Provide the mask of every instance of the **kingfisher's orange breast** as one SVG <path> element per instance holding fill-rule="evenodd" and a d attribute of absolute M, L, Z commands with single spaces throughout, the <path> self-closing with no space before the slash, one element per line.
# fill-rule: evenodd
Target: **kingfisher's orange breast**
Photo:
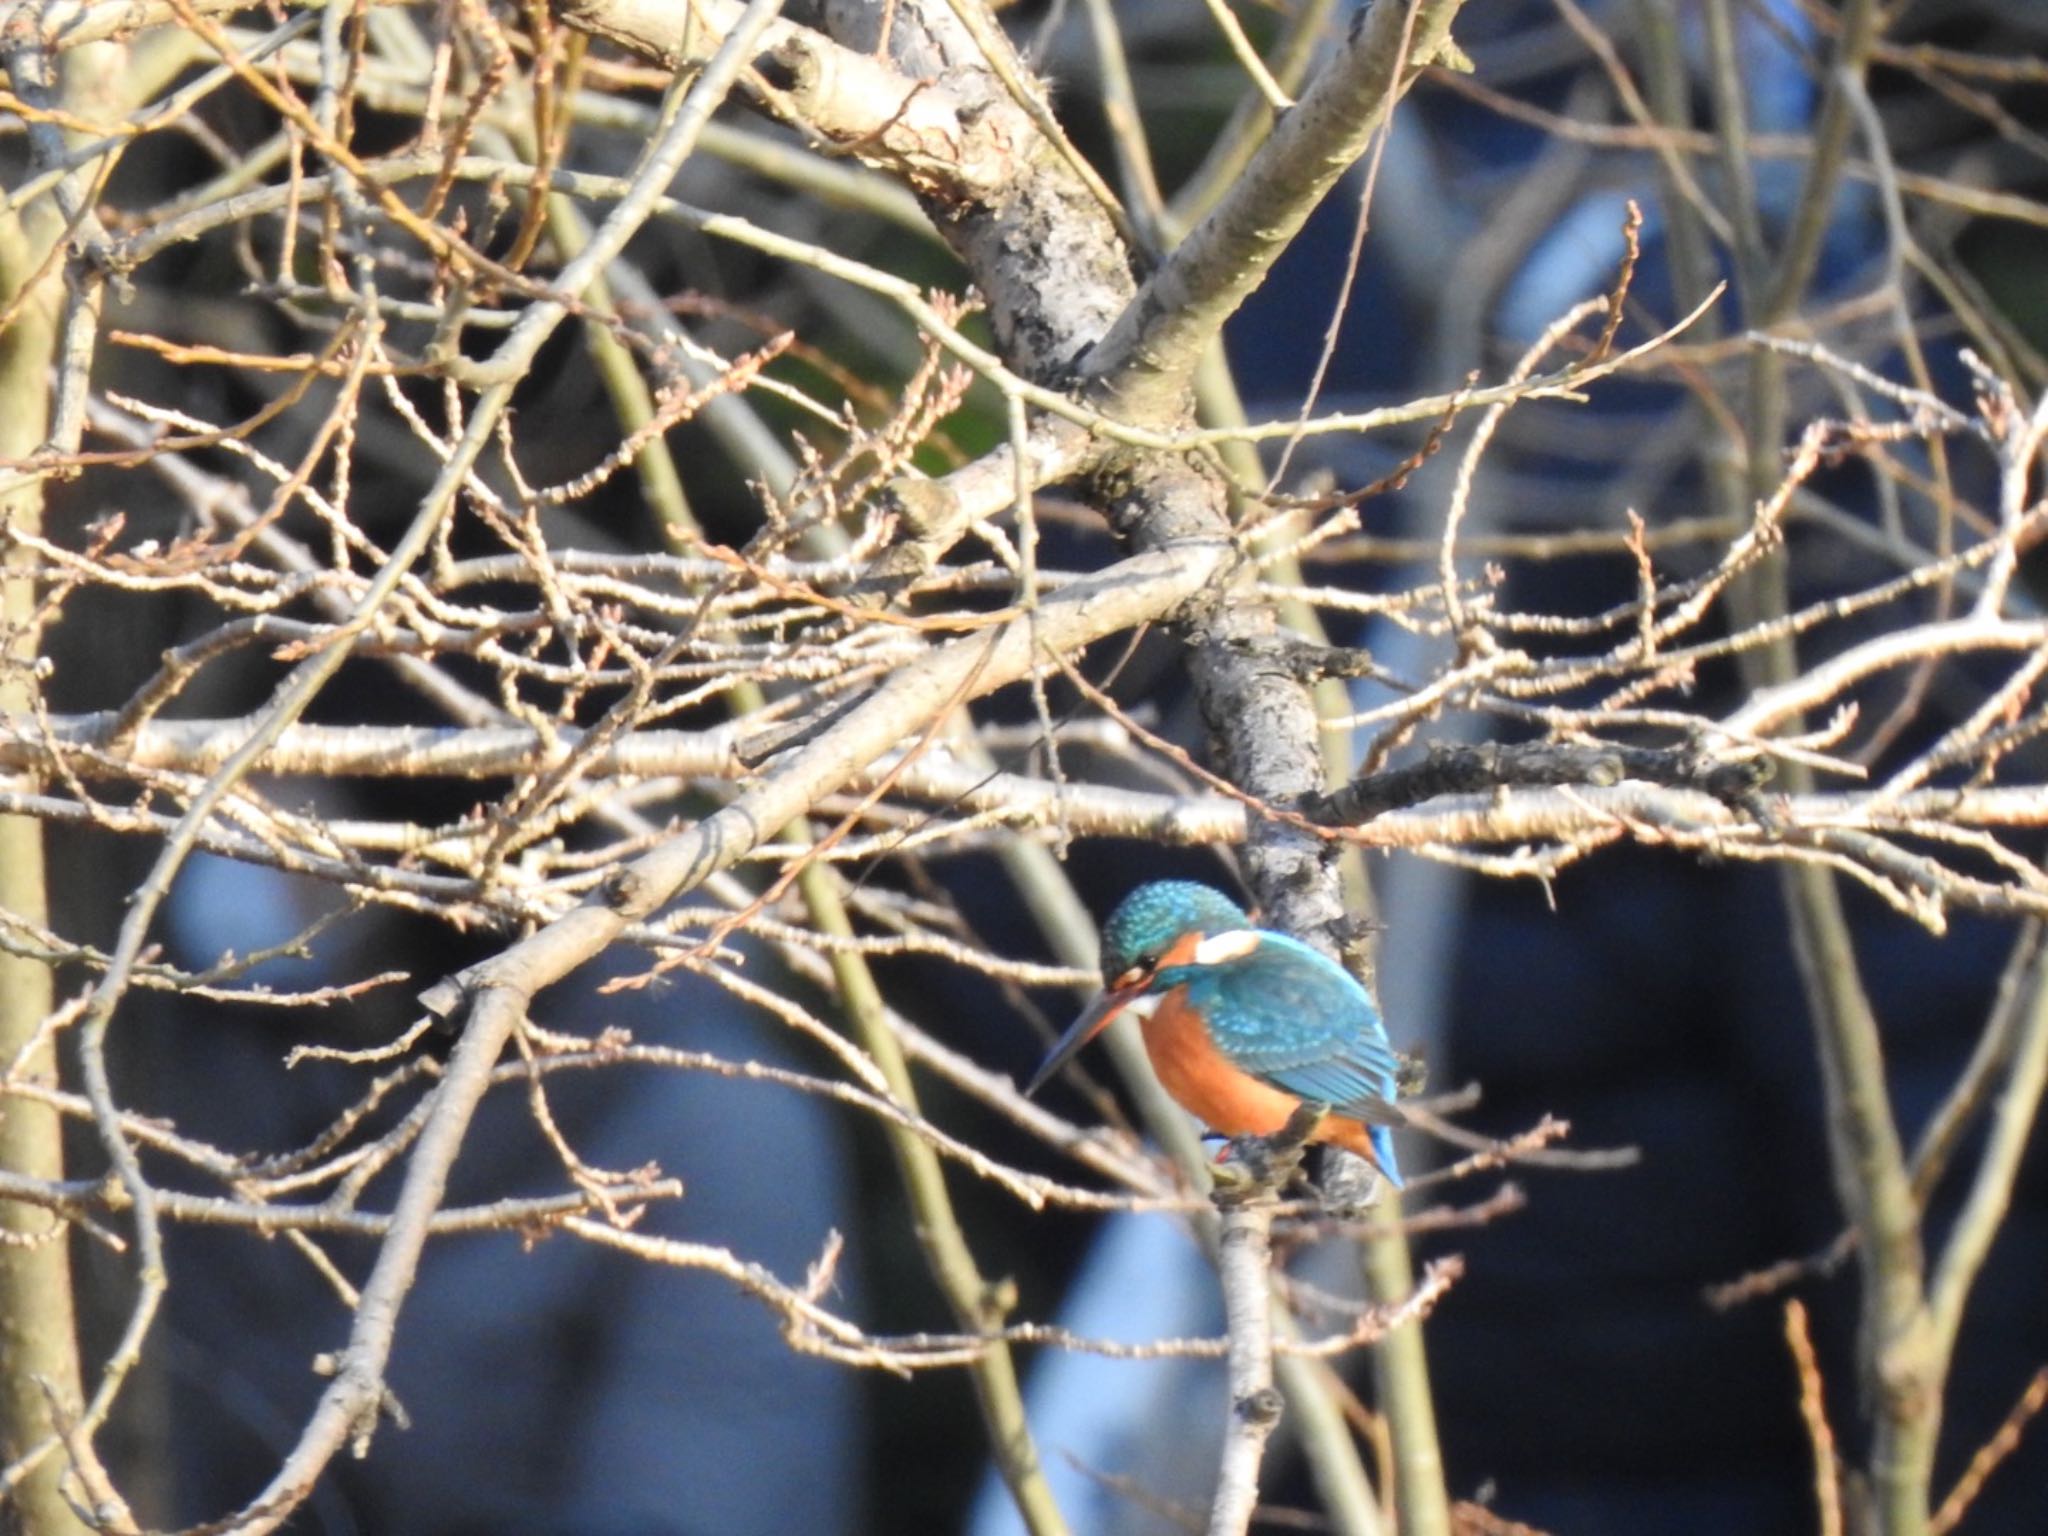
<path fill-rule="evenodd" d="M 1189 1006 L 1185 988 L 1177 988 L 1163 995 L 1151 1015 L 1141 1021 L 1141 1032 L 1154 1072 L 1173 1099 L 1216 1132 L 1229 1135 L 1272 1135 L 1282 1129 L 1301 1100 L 1235 1067 L 1215 1046 L 1199 1015 Z M 1311 1139 L 1333 1143 L 1376 1163 L 1364 1125 L 1347 1117 L 1328 1115 Z"/>

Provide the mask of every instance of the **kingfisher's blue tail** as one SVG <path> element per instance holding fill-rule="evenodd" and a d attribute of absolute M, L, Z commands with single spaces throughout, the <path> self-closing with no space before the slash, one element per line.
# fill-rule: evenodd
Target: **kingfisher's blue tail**
<path fill-rule="evenodd" d="M 1389 1127 L 1375 1125 L 1368 1128 L 1370 1140 L 1378 1166 L 1388 1182 L 1397 1190 L 1404 1187 L 1395 1156 L 1393 1139 Z"/>

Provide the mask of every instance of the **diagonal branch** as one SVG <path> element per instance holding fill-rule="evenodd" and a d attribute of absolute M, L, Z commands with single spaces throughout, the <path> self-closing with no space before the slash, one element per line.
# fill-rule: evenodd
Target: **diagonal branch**
<path fill-rule="evenodd" d="M 1363 153 L 1407 81 L 1442 50 L 1463 0 L 1378 0 L 1355 21 L 1341 47 L 1296 106 L 1283 117 L 1218 206 L 1167 259 L 1091 353 L 1083 368 L 1097 402 L 1109 413 L 1142 423 L 1175 417 L 1197 365 L 1228 319 L 1261 283 L 1329 190 Z"/>
<path fill-rule="evenodd" d="M 1993 1111 L 1988 1142 L 1968 1196 L 1933 1270 L 1928 1297 L 1936 1349 L 1944 1359 L 1953 1349 L 1969 1293 L 2008 1212 L 2020 1163 L 2032 1136 L 2044 1089 L 2048 1084 L 2048 966 L 2037 956 L 2020 1014 L 2018 1034 L 2004 1088 Z"/>

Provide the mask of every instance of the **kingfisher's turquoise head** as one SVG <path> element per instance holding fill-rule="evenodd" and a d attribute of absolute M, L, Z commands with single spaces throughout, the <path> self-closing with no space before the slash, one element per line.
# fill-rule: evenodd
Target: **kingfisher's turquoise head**
<path fill-rule="evenodd" d="M 1251 920 L 1241 908 L 1210 886 L 1190 881 L 1158 881 L 1137 888 L 1121 902 L 1104 925 L 1101 941 L 1101 968 L 1106 986 L 1046 1056 L 1025 1091 L 1032 1095 L 1130 1003 L 1150 991 L 1164 968 L 1182 959 L 1192 943 L 1209 936 L 1249 929 Z"/>
<path fill-rule="evenodd" d="M 1140 971 L 1153 971 L 1175 941 L 1190 933 L 1203 936 L 1248 929 L 1252 921 L 1240 907 L 1209 885 L 1190 881 L 1168 880 L 1148 883 L 1129 893 L 1107 919 L 1101 935 L 1101 966 L 1105 983 L 1114 989 Z"/>

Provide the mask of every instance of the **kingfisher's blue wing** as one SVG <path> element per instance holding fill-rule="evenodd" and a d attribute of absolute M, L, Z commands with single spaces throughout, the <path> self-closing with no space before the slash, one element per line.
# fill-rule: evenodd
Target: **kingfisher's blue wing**
<path fill-rule="evenodd" d="M 1314 948 L 1282 934 L 1261 932 L 1258 945 L 1245 954 L 1213 963 L 1179 966 L 1162 973 L 1159 981 L 1186 986 L 1219 1051 L 1236 1066 L 1288 1093 L 1329 1104 L 1340 1113 L 1373 1125 L 1400 1125 L 1406 1120 L 1395 1103 L 1398 1064 L 1372 997 L 1347 971 Z"/>

